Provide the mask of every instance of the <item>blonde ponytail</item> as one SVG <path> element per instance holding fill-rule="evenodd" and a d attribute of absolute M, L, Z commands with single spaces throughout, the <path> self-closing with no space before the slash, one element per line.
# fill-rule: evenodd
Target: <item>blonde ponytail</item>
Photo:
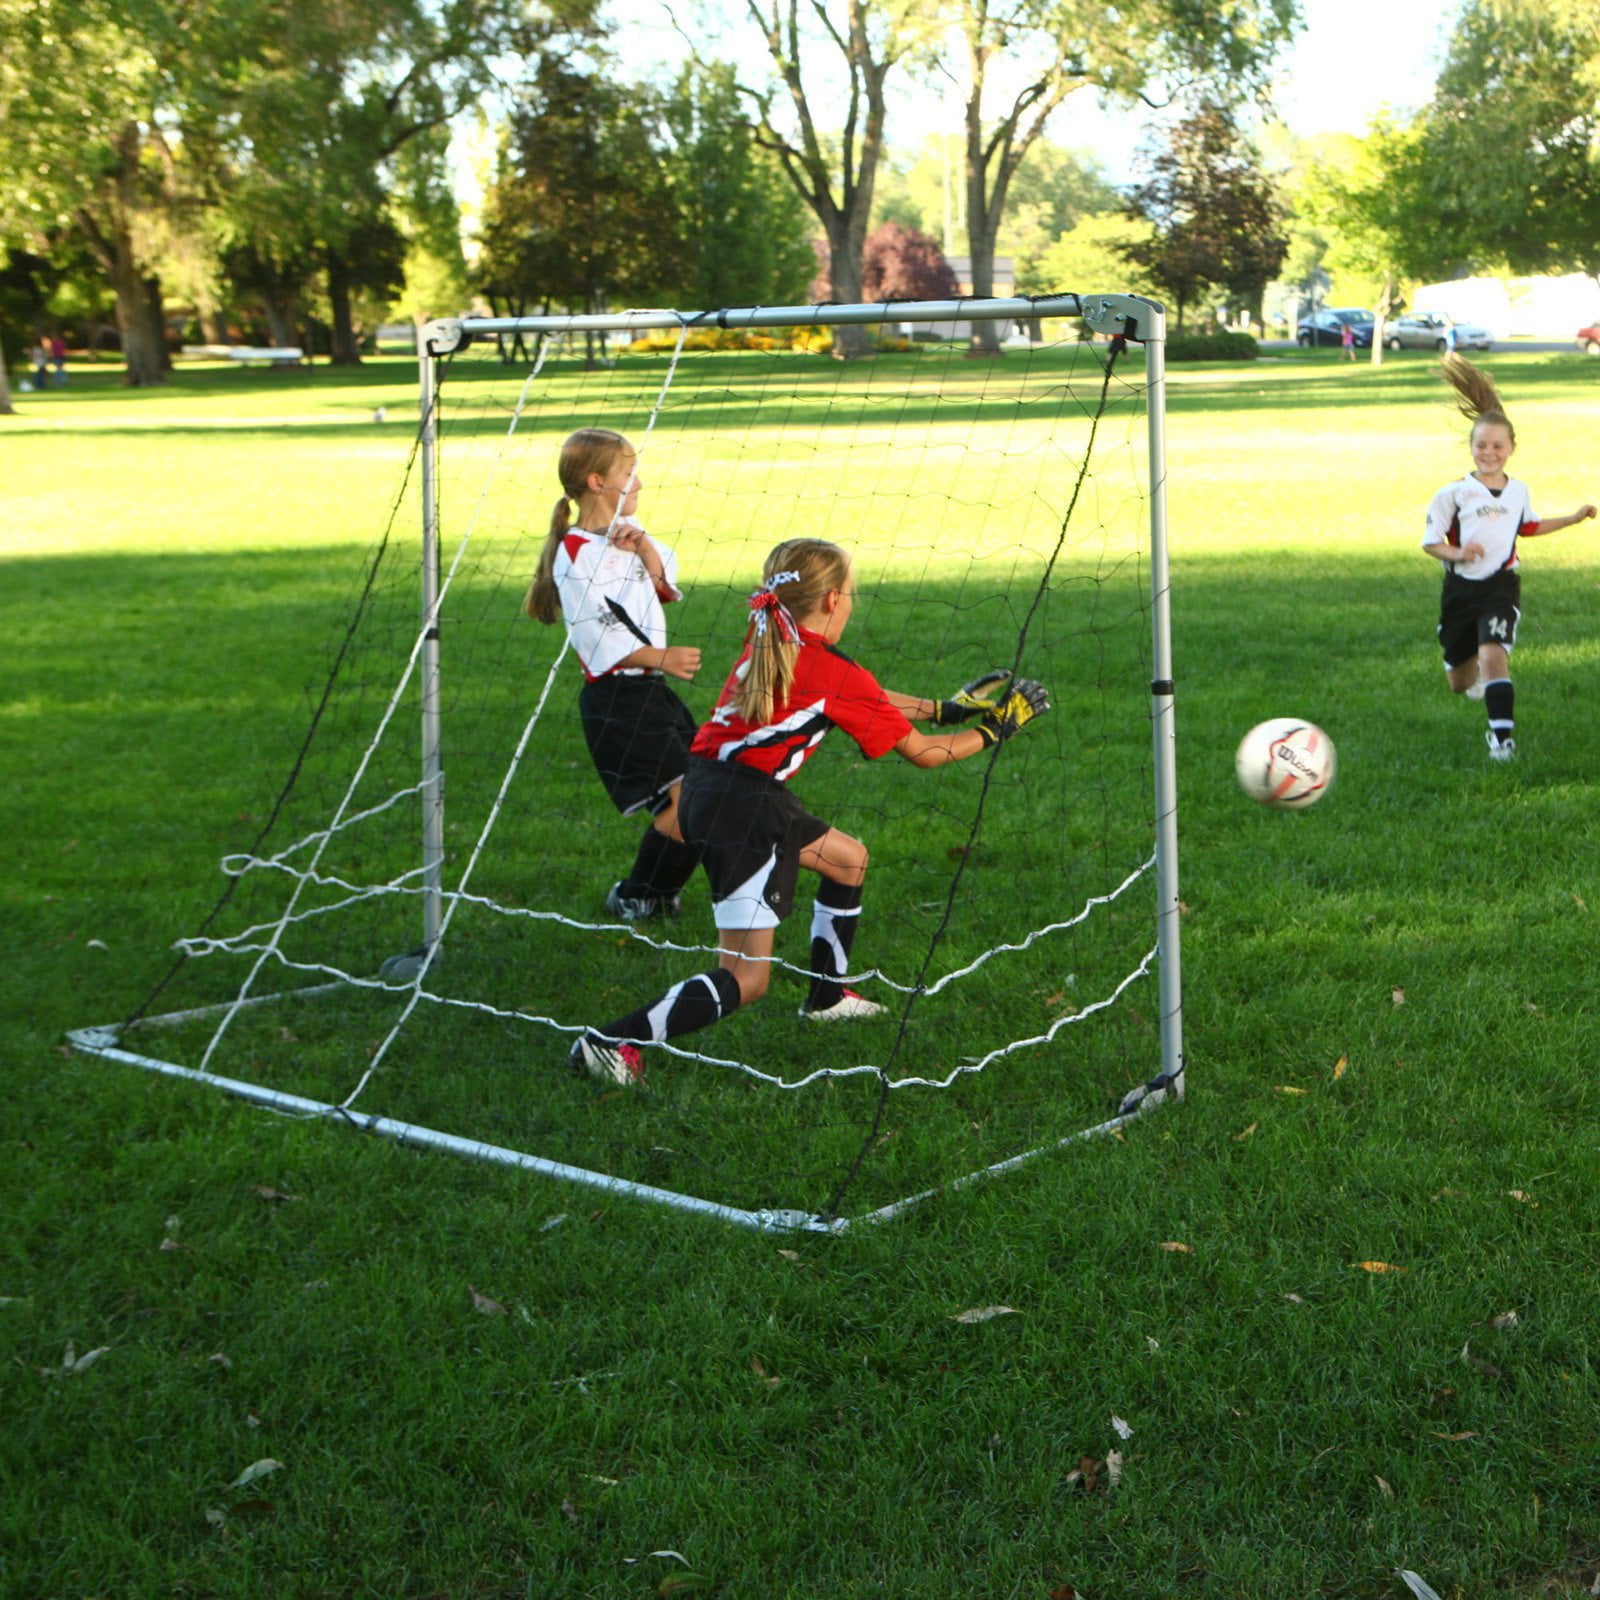
<path fill-rule="evenodd" d="M 830 591 L 843 588 L 848 580 L 851 559 L 841 547 L 826 541 L 806 537 L 781 543 L 769 555 L 764 565 L 762 586 L 751 597 L 752 621 L 746 637 L 749 648 L 748 667 L 733 697 L 742 719 L 758 725 L 771 721 L 776 703 L 787 697 L 794 681 L 795 665 L 801 648 L 795 619 L 815 614 Z"/>
<path fill-rule="evenodd" d="M 1506 428 L 1514 445 L 1516 434 L 1490 375 L 1453 351 L 1441 359 L 1441 375 L 1455 392 L 1459 411 L 1476 425 L 1483 423 L 1499 424 Z"/>
<path fill-rule="evenodd" d="M 558 460 L 558 474 L 564 493 L 552 509 L 551 528 L 542 548 L 536 571 L 523 600 L 524 613 L 537 622 L 553 625 L 561 616 L 558 591 L 554 579 L 554 561 L 562 540 L 572 525 L 571 504 L 579 503 L 588 490 L 588 478 L 592 473 L 607 474 L 621 455 L 634 453 L 625 437 L 612 429 L 588 428 L 575 431 L 564 441 Z"/>

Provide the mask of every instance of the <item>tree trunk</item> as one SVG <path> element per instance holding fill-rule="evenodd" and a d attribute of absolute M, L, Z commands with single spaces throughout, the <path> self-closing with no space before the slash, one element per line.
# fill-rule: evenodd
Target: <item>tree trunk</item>
<path fill-rule="evenodd" d="M 351 366 L 361 364 L 354 330 L 349 273 L 345 260 L 338 251 L 330 248 L 327 253 L 327 282 L 333 321 L 331 336 L 331 363 L 336 366 Z"/>
<path fill-rule="evenodd" d="M 1002 166 L 996 174 L 996 193 L 992 198 L 985 193 L 984 132 L 981 117 L 984 57 L 976 56 L 973 65 L 975 86 L 966 104 L 966 175 L 970 289 L 973 299 L 993 298 L 993 277 L 998 218 L 1009 179 Z M 968 354 L 975 357 L 997 357 L 1001 354 L 999 325 L 991 320 L 970 324 Z"/>
<path fill-rule="evenodd" d="M 166 335 L 166 324 L 160 278 L 153 273 L 143 277 L 143 290 L 149 322 L 155 333 L 158 366 L 162 382 L 172 369 L 171 355 Z"/>
<path fill-rule="evenodd" d="M 969 248 L 971 260 L 971 294 L 974 299 L 993 298 L 994 241 L 992 235 L 987 236 L 983 223 L 972 224 L 969 233 Z M 1000 342 L 1000 325 L 992 319 L 971 324 L 968 354 L 975 357 L 999 357 L 1002 353 Z"/>
<path fill-rule="evenodd" d="M 857 304 L 862 303 L 862 258 L 867 219 L 865 209 L 858 205 L 848 213 L 837 213 L 828 225 L 830 257 L 829 274 L 833 299 L 838 303 Z M 837 359 L 850 360 L 863 358 L 873 354 L 871 336 L 866 326 L 859 324 L 839 324 L 833 328 L 833 353 Z"/>
<path fill-rule="evenodd" d="M 14 415 L 14 409 L 11 394 L 9 375 L 4 357 L 3 349 L 0 349 L 0 415 Z"/>
<path fill-rule="evenodd" d="M 273 346 L 281 348 L 294 346 L 297 342 L 296 329 L 299 313 L 298 298 L 291 290 L 278 293 L 270 293 L 263 296 L 263 307 L 267 321 L 270 341 Z"/>
<path fill-rule="evenodd" d="M 149 284 L 140 273 L 129 240 L 120 238 L 112 286 L 115 292 L 117 325 L 126 368 L 125 383 L 129 386 L 150 386 L 163 382 L 168 368 L 158 313 L 154 315 Z"/>

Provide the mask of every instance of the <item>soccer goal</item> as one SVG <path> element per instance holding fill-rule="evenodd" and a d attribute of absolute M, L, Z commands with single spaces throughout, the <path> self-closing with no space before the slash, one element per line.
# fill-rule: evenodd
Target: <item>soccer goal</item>
<path fill-rule="evenodd" d="M 221 1090 L 269 1108 L 761 1228 L 841 1231 L 1108 1131 L 1184 1093 L 1164 445 L 1164 323 L 1160 306 L 1130 295 L 441 320 L 423 332 L 417 426 L 384 523 L 321 657 L 285 671 L 311 683 L 307 715 L 265 821 L 222 865 L 224 877 L 123 1020 L 71 1033 L 75 1049 Z M 793 782 L 809 810 L 866 843 L 871 859 L 849 984 L 885 1008 L 873 1019 L 818 1027 L 795 1016 L 807 980 L 810 884 L 777 934 L 769 994 L 716 1026 L 650 1049 L 647 1088 L 609 1090 L 566 1067 L 575 1037 L 714 963 L 717 940 L 703 875 L 689 880 L 678 915 L 623 922 L 606 907 L 648 819 L 618 814 L 598 779 L 577 717 L 581 672 L 562 627 L 531 622 L 521 604 L 551 525 L 561 441 L 592 426 L 623 432 L 637 453 L 638 521 L 675 552 L 680 600 L 666 608 L 672 641 L 703 652 L 699 676 L 676 687 L 703 720 L 738 655 L 766 552 L 794 536 L 826 537 L 854 556 L 856 608 L 840 647 L 894 691 L 937 699 L 993 668 L 1046 684 L 1052 711 L 984 756 L 930 771 L 862 753 L 837 730 Z M 999 357 L 975 358 L 968 335 L 980 320 L 1012 325 Z M 832 360 L 835 329 L 867 329 L 870 358 Z"/>

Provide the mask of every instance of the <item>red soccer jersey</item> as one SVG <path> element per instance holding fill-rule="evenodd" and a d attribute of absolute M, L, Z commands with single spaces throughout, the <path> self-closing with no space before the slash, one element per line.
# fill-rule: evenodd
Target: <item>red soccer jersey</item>
<path fill-rule="evenodd" d="M 777 701 L 771 718 L 763 724 L 752 724 L 742 717 L 733 696 L 748 667 L 748 646 L 726 682 L 711 718 L 699 730 L 690 748 L 694 754 L 721 761 L 737 761 L 784 782 L 808 759 L 831 727 L 842 727 L 870 760 L 883 756 L 910 731 L 911 723 L 890 701 L 872 674 L 827 643 L 821 635 L 802 627 L 794 680 L 789 695 Z"/>

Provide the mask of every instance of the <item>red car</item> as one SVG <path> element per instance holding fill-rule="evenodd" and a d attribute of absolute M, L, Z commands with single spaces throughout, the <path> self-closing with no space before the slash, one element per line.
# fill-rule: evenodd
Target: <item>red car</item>
<path fill-rule="evenodd" d="M 1580 350 L 1591 355 L 1600 355 L 1600 323 L 1595 323 L 1580 329 L 1577 334 L 1576 341 Z"/>

